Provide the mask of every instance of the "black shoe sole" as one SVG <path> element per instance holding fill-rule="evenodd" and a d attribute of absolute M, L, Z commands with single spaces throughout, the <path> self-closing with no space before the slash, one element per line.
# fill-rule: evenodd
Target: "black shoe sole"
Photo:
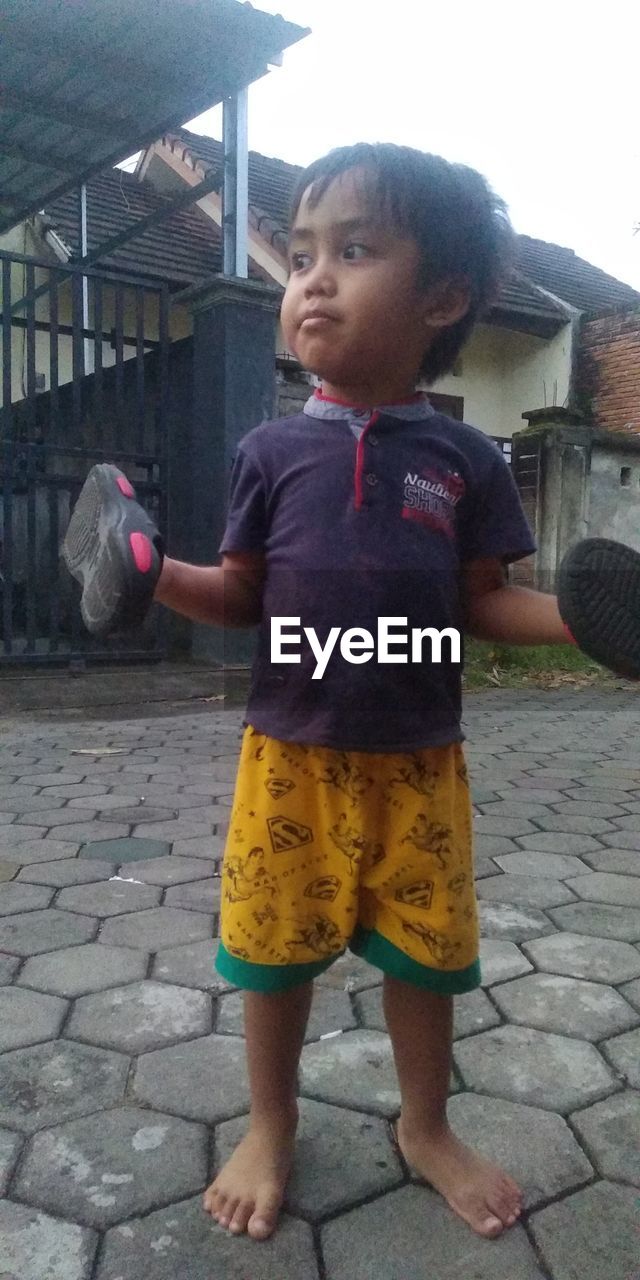
<path fill-rule="evenodd" d="M 135 492 L 125 475 L 111 464 L 102 463 L 94 466 L 89 473 L 71 516 L 61 551 L 62 557 L 69 571 L 82 584 L 81 614 L 88 631 L 99 636 L 140 625 L 149 609 L 162 566 L 163 554 L 162 539 L 154 523 L 135 499 Z"/>
<path fill-rule="evenodd" d="M 582 541 L 567 554 L 561 565 L 557 588 L 558 606 L 562 617 L 580 648 L 596 661 L 618 674 L 633 679 L 640 679 L 640 554 L 628 546 L 611 540 L 594 538 Z"/>

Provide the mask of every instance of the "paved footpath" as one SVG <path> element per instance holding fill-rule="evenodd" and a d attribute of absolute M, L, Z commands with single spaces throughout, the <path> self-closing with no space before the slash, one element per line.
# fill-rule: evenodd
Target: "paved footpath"
<path fill-rule="evenodd" d="M 241 996 L 213 973 L 221 857 L 240 735 L 240 711 L 231 709 L 122 721 L 0 723 L 0 1195 L 0 1277 L 4 1280 L 491 1280 L 640 1280 L 640 694 L 626 691 L 491 692 L 468 697 L 466 725 L 475 801 L 484 988 L 456 1001 L 451 1117 L 460 1135 L 506 1166 L 525 1188 L 523 1222 L 496 1241 L 481 1241 L 401 1165 L 389 1141 L 387 1122 L 399 1105 L 377 971 L 347 955 L 318 983 L 300 1074 L 302 1120 L 297 1159 L 281 1227 L 266 1245 L 231 1238 L 201 1211 L 201 1191 L 244 1129 L 248 1098 L 241 1033 Z"/>

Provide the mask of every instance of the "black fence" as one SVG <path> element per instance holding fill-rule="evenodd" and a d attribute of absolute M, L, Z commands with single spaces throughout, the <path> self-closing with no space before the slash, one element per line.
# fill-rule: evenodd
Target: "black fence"
<path fill-rule="evenodd" d="M 142 501 L 166 535 L 167 507 L 168 289 L 135 279 L 101 273 L 77 265 L 48 263 L 0 251 L 2 400 L 0 411 L 0 603 L 2 620 L 0 664 L 64 662 L 85 657 L 129 660 L 163 656 L 165 640 L 161 611 L 153 609 L 143 628 L 101 641 L 84 630 L 78 607 L 79 589 L 60 561 L 59 552 L 71 511 L 88 471 L 95 462 L 113 461 L 129 475 Z"/>

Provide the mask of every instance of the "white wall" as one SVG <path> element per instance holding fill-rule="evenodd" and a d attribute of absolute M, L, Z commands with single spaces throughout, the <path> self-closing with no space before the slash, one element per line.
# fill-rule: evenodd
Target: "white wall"
<path fill-rule="evenodd" d="M 555 337 L 549 340 L 496 327 L 479 325 L 461 355 L 461 371 L 458 377 L 450 373 L 435 383 L 431 389 L 438 393 L 464 397 L 464 420 L 492 435 L 509 437 L 526 425 L 521 416 L 523 412 L 553 404 L 555 391 L 555 404 L 564 405 L 569 390 L 571 363 L 571 327 L 568 323 Z"/>

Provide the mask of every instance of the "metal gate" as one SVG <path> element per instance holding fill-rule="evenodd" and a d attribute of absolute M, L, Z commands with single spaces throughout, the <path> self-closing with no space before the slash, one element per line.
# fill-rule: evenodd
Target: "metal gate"
<path fill-rule="evenodd" d="M 165 644 L 162 611 L 154 608 L 142 628 L 103 641 L 88 635 L 78 609 L 79 589 L 58 558 L 72 506 L 93 463 L 113 461 L 129 475 L 141 500 L 166 535 L 167 507 L 167 432 L 168 290 L 137 279 L 101 273 L 76 265 L 50 263 L 0 251 L 1 284 L 0 533 L 0 600 L 2 615 L 1 664 L 66 662 L 83 658 L 130 660 L 163 656 Z"/>

